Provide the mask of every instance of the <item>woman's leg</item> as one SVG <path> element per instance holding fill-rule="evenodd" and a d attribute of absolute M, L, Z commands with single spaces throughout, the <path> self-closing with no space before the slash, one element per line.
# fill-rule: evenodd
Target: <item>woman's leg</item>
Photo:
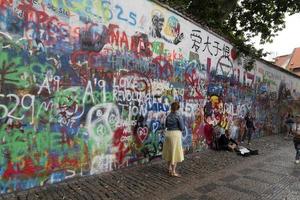
<path fill-rule="evenodd" d="M 293 134 L 293 124 L 290 124 L 289 129 L 289 135 L 292 136 Z"/>
<path fill-rule="evenodd" d="M 289 139 L 288 138 L 290 134 L 290 130 L 291 132 L 290 128 L 290 124 L 288 123 L 287 122 L 286 127 L 287 129 L 285 139 Z"/>
<path fill-rule="evenodd" d="M 250 143 L 251 137 L 251 129 L 247 129 L 247 135 L 248 145 Z"/>
<path fill-rule="evenodd" d="M 249 130 L 245 128 L 244 130 L 243 128 L 242 137 L 242 142 L 244 142 L 248 131 Z"/>
<path fill-rule="evenodd" d="M 173 163 L 175 164 L 171 166 L 173 167 L 172 170 L 172 176 L 178 177 L 182 176 L 180 175 L 176 172 L 176 169 L 177 163 Z"/>
<path fill-rule="evenodd" d="M 168 161 L 168 173 L 171 174 L 172 172 L 172 166 L 170 161 Z"/>
<path fill-rule="evenodd" d="M 250 128 L 248 134 L 248 144 L 250 144 L 254 130 L 255 129 Z"/>

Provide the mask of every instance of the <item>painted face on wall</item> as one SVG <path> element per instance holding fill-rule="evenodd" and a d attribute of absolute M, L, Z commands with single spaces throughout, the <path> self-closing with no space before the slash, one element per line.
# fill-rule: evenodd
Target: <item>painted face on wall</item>
<path fill-rule="evenodd" d="M 157 30 L 157 31 L 161 32 L 163 27 L 164 22 L 164 18 L 159 18 L 157 19 L 156 19 L 154 24 Z"/>
<path fill-rule="evenodd" d="M 163 28 L 164 22 L 164 17 L 160 11 L 154 11 L 153 15 L 152 16 L 152 22 L 151 33 L 152 37 L 156 37 L 161 38 L 162 36 L 161 32 Z"/>

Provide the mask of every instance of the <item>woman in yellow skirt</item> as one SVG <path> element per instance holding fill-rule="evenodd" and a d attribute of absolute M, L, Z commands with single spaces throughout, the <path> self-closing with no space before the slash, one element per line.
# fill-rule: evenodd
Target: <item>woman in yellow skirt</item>
<path fill-rule="evenodd" d="M 184 129 L 184 124 L 182 118 L 177 111 L 178 111 L 180 107 L 179 102 L 173 102 L 171 105 L 171 111 L 167 117 L 166 120 L 166 126 L 167 130 L 165 136 L 165 141 L 163 147 L 162 156 L 167 162 L 168 160 L 168 165 L 169 175 L 176 177 L 181 177 L 179 176 L 181 175 L 176 172 L 176 166 L 178 162 L 182 162 L 184 160 L 184 156 L 183 152 L 182 143 L 181 136 L 182 138 L 182 132 Z"/>

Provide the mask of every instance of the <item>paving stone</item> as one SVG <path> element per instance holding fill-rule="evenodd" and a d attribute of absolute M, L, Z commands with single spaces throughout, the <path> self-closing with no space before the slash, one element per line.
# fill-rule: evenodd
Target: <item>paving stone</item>
<path fill-rule="evenodd" d="M 255 182 L 267 184 L 270 184 L 270 182 L 265 180 L 265 179 L 259 177 L 247 176 L 243 176 L 244 179 L 248 179 L 254 181 Z"/>
<path fill-rule="evenodd" d="M 250 177 L 245 177 L 238 179 L 230 184 L 233 185 L 241 187 L 246 189 L 250 191 L 252 191 L 258 194 L 263 193 L 266 189 L 270 187 L 270 184 L 267 183 L 263 181 L 257 179 L 253 179 Z"/>
<path fill-rule="evenodd" d="M 217 185 L 213 183 L 208 183 L 210 184 L 207 184 L 203 186 L 196 188 L 195 190 L 199 192 L 204 194 L 212 191 L 216 189 L 218 185 Z"/>
<path fill-rule="evenodd" d="M 238 191 L 235 188 L 234 190 L 230 188 L 221 186 L 221 187 L 218 188 L 218 190 L 215 190 L 209 193 L 207 193 L 208 196 L 215 199 L 216 200 L 223 200 L 227 199 L 234 200 L 249 200 L 254 198 L 252 197 L 248 194 Z"/>
<path fill-rule="evenodd" d="M 212 197 L 210 197 L 206 195 L 202 195 L 197 199 L 202 200 L 216 200 Z"/>
<path fill-rule="evenodd" d="M 258 180 L 263 180 L 267 183 L 273 184 L 271 183 L 276 183 L 284 176 L 280 175 L 277 175 L 273 173 L 269 173 L 264 171 L 256 171 L 256 172 L 251 174 L 251 177 L 256 178 Z"/>
<path fill-rule="evenodd" d="M 276 183 L 275 183 L 262 194 L 262 199 L 267 199 L 265 200 L 271 199 L 282 198 L 283 200 L 285 195 L 286 196 L 284 193 L 289 186 L 295 181 L 288 177 L 283 177 L 281 180 Z"/>
<path fill-rule="evenodd" d="M 295 177 L 299 177 L 300 175 L 300 169 L 295 169 L 293 170 L 288 174 Z"/>
<path fill-rule="evenodd" d="M 267 165 L 264 163 L 258 162 L 260 163 L 256 163 L 252 165 L 254 168 L 263 168 Z"/>
<path fill-rule="evenodd" d="M 256 170 L 249 168 L 245 168 L 247 169 L 243 169 L 239 171 L 238 172 L 238 173 L 244 175 L 248 175 L 255 171 Z"/>
<path fill-rule="evenodd" d="M 292 170 L 293 169 L 289 169 L 291 168 L 287 166 L 286 167 L 280 166 L 269 164 L 270 165 L 265 165 L 265 167 L 264 168 L 260 168 L 261 171 L 271 173 L 277 173 L 278 175 L 289 176 Z"/>
<path fill-rule="evenodd" d="M 226 182 L 232 182 L 239 178 L 239 176 L 235 175 L 232 174 L 232 175 L 227 176 L 220 179 L 221 181 Z"/>
<path fill-rule="evenodd" d="M 229 184 L 224 186 L 226 187 L 236 191 L 247 194 L 253 197 L 257 197 L 259 196 L 258 193 L 251 190 L 243 185 L 243 187 L 237 185 Z"/>
<path fill-rule="evenodd" d="M 191 195 L 184 193 L 186 194 L 182 194 L 176 197 L 172 198 L 172 200 L 189 200 L 196 199 L 194 197 L 190 196 Z"/>

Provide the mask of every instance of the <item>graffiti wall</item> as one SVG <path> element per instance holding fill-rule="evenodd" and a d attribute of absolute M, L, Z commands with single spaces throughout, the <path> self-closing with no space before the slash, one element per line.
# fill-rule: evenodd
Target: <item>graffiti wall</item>
<path fill-rule="evenodd" d="M 252 71 L 245 71 L 243 67 L 247 59 L 238 58 L 235 48 L 224 39 L 186 20 L 180 16 L 154 3 L 144 0 L 138 1 L 124 0 L 86 0 L 80 1 L 50 0 L 0 0 L 0 168 L 0 193 L 16 191 L 58 182 L 76 176 L 101 173 L 136 164 L 141 164 L 160 156 L 164 139 L 164 122 L 172 101 L 179 101 L 185 125 L 182 137 L 186 153 L 207 148 L 211 141 L 211 126 L 222 132 L 226 130 L 239 130 L 245 114 L 249 112 L 255 116 L 257 129 L 256 136 L 273 133 L 280 118 L 280 106 L 289 99 L 299 98 L 300 79 L 280 71 L 258 60 Z"/>

